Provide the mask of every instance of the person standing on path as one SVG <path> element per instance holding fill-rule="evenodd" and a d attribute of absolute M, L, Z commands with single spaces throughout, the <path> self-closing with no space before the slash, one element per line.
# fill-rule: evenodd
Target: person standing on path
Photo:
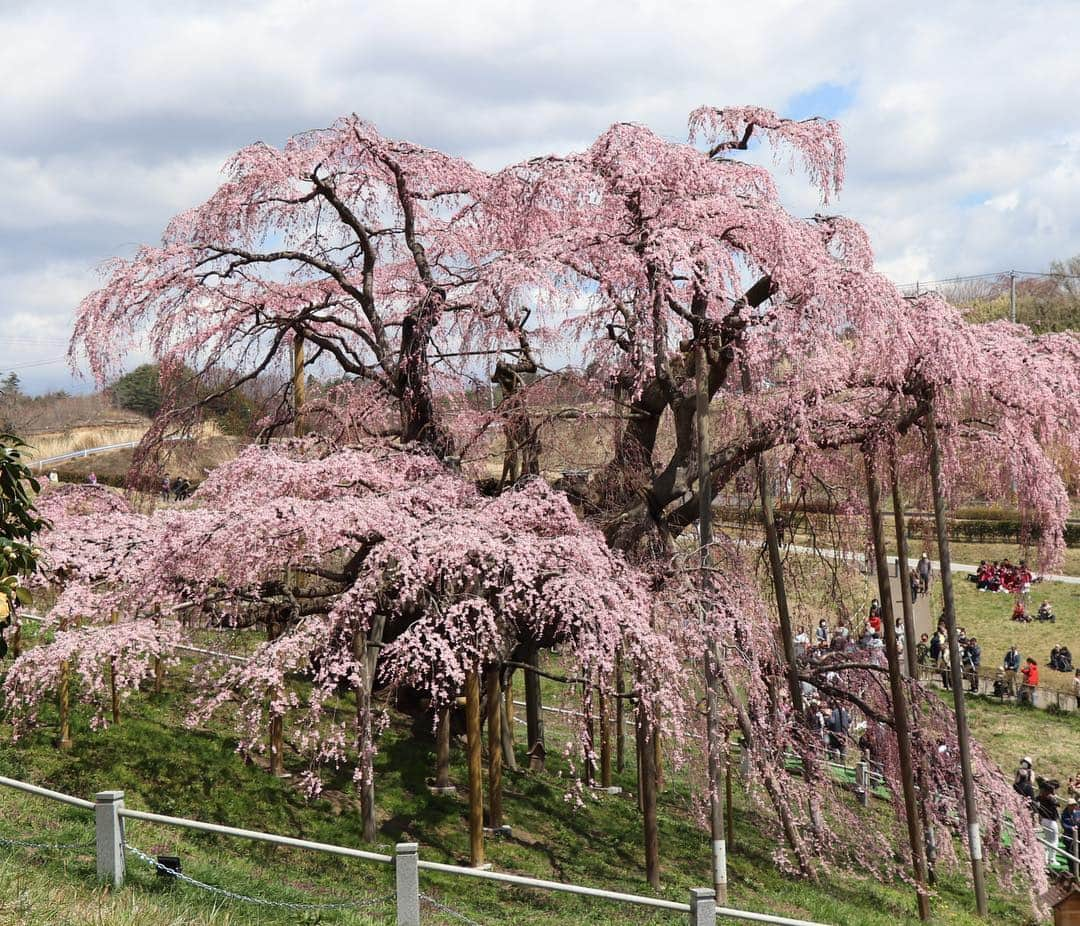
<path fill-rule="evenodd" d="M 932 574 L 932 565 L 927 553 L 924 551 L 918 562 L 916 569 L 919 578 L 921 589 L 924 594 L 928 592 Z"/>

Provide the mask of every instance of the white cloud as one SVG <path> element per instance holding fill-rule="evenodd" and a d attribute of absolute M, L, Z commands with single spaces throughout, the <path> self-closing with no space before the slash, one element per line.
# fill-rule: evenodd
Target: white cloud
<path fill-rule="evenodd" d="M 124 0 L 91 4 L 72 2 L 5 3 L 0 10 L 0 166 L 5 182 L 0 225 L 0 335 L 30 307 L 48 331 L 69 318 L 100 260 L 157 237 L 172 214 L 204 198 L 218 181 L 217 169 L 230 152 L 256 138 L 279 144 L 290 134 L 356 111 L 386 132 L 443 148 L 490 168 L 536 154 L 584 147 L 613 120 L 642 120 L 667 137 L 684 139 L 686 114 L 696 105 L 756 103 L 778 109 L 825 84 L 845 87 L 851 100 L 840 115 L 849 149 L 847 186 L 836 207 L 868 225 L 882 269 L 902 281 L 1002 269 L 1043 269 L 1049 260 L 1080 252 L 1080 114 L 1074 102 L 1080 66 L 1072 41 L 1080 31 L 1080 4 L 1059 0 L 1018 5 L 1006 0 L 890 3 L 764 1 L 752 4 L 599 0 L 367 3 L 282 0 L 150 4 Z M 800 178 L 781 181 L 792 210 L 805 215 L 819 206 Z M 13 361 L 0 349 L 0 369 Z"/>

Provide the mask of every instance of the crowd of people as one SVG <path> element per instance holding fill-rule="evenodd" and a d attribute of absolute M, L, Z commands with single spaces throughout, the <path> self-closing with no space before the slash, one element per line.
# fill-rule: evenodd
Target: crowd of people
<path fill-rule="evenodd" d="M 975 582 L 977 589 L 994 592 L 1007 592 L 1015 594 L 1024 594 L 1029 590 L 1033 580 L 1033 575 L 1023 559 L 1015 566 L 1007 559 L 990 562 L 982 560 L 974 573 L 968 576 L 969 580 Z"/>
<path fill-rule="evenodd" d="M 1033 762 L 1030 756 L 1025 756 L 1019 764 L 1014 780 L 1014 790 L 1029 801 L 1033 817 L 1042 828 L 1046 863 L 1048 867 L 1054 863 L 1060 838 L 1067 852 L 1076 856 L 1077 836 L 1080 827 L 1080 773 L 1067 782 L 1064 797 L 1057 795 L 1062 786 L 1057 779 L 1048 779 L 1035 774 Z M 1070 869 L 1074 875 L 1080 874 L 1080 866 L 1070 859 Z"/>

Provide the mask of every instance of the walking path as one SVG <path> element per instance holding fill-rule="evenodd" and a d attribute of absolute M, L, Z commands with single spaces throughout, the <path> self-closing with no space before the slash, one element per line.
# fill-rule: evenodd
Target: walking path
<path fill-rule="evenodd" d="M 853 553 L 840 553 L 831 549 L 816 549 L 812 547 L 797 545 L 788 545 L 787 549 L 803 554 L 820 554 L 828 556 L 835 556 L 865 565 L 867 559 L 863 554 Z M 1074 576 L 1055 574 L 1049 574 L 1037 577 L 1044 580 L 1072 584 L 1080 584 L 1080 576 Z M 961 572 L 974 573 L 978 567 L 972 565 L 953 562 L 951 566 L 951 572 Z M 940 561 L 931 561 L 934 569 L 940 572 Z M 918 559 L 908 559 L 909 567 L 916 567 Z M 751 541 L 741 541 L 747 545 L 751 545 Z"/>

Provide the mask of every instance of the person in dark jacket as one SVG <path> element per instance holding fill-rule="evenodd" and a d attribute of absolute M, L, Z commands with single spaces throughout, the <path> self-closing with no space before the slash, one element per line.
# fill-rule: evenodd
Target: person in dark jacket
<path fill-rule="evenodd" d="M 964 669 L 968 676 L 972 693 L 979 693 L 979 671 L 981 660 L 981 648 L 976 638 L 972 637 L 966 643 L 963 656 L 964 664 Z"/>
<path fill-rule="evenodd" d="M 1006 686 L 1009 696 L 1014 697 L 1016 693 L 1016 680 L 1021 664 L 1021 656 L 1015 643 L 1004 656 L 1003 665 Z"/>

